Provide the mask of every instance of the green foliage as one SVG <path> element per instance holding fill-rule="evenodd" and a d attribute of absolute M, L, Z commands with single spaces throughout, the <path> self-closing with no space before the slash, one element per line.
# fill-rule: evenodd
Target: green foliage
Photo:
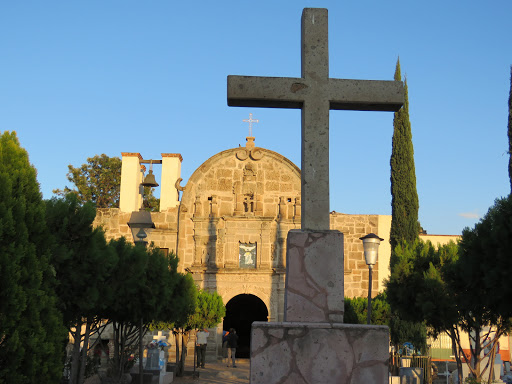
<path fill-rule="evenodd" d="M 512 294 L 510 279 L 512 272 L 512 265 L 510 261 L 512 246 L 512 194 L 505 198 L 497 199 L 484 217 L 472 229 L 464 228 L 460 245 L 460 256 L 455 268 L 450 270 L 449 279 L 455 290 L 460 290 L 467 295 L 459 294 L 457 297 L 458 301 L 465 311 L 480 319 L 481 325 L 492 324 L 498 324 L 512 317 L 512 306 L 502 298 Z"/>
<path fill-rule="evenodd" d="M 509 149 L 509 167 L 508 165 L 509 176 L 511 187 L 511 192 L 512 190 L 512 65 L 510 69 L 511 70 L 510 85 L 509 95 L 508 106 L 509 110 L 508 121 L 508 129 Z"/>
<path fill-rule="evenodd" d="M 406 342 L 410 342 L 417 348 L 423 351 L 426 349 L 426 341 L 427 333 L 425 324 L 422 322 L 414 322 L 402 320 L 397 314 L 392 312 L 387 296 L 387 292 L 381 292 L 372 299 L 372 304 L 371 323 L 375 325 L 387 325 L 390 329 L 390 336 L 391 342 L 397 349 Z M 367 298 L 358 297 L 354 298 L 345 298 L 345 304 L 344 323 L 353 324 L 366 324 L 367 320 Z"/>
<path fill-rule="evenodd" d="M 36 170 L 30 165 L 27 152 L 21 148 L 15 133 L 4 132 L 0 137 L 0 322 L 0 383 L 57 382 L 62 374 L 63 365 L 61 347 L 66 335 L 60 314 L 57 310 L 54 289 L 55 282 L 54 271 L 49 264 L 50 256 L 48 241 L 48 233 L 45 223 L 45 208 L 36 178 Z"/>
<path fill-rule="evenodd" d="M 164 329 L 171 330 L 175 328 L 186 328 L 190 316 L 195 313 L 197 302 L 198 291 L 190 274 L 178 274 L 178 281 L 174 288 L 174 292 L 170 301 L 167 302 L 165 308 L 162 308 L 161 320 L 153 321 L 149 326 L 149 330 L 162 330 Z"/>
<path fill-rule="evenodd" d="M 62 199 L 54 198 L 46 202 L 46 219 L 48 227 L 52 229 L 52 236 L 54 240 L 52 262 L 59 283 L 57 289 L 61 310 L 64 316 L 65 325 L 69 328 L 73 327 L 84 318 L 96 316 L 100 311 L 108 282 L 109 277 L 116 262 L 115 254 L 112 249 L 108 247 L 102 229 L 92 227 L 96 212 L 94 205 L 90 202 L 81 205 L 75 194 L 68 194 Z"/>
<path fill-rule="evenodd" d="M 410 120 L 409 115 L 408 88 L 405 81 L 405 94 L 404 105 L 399 111 L 394 113 L 394 119 L 393 123 L 394 129 L 392 141 L 392 151 L 390 163 L 391 167 L 392 220 L 390 234 L 390 241 L 392 250 L 402 241 L 413 243 L 418 237 L 420 228 L 418 220 L 419 201 L 416 186 L 416 182 L 414 158 L 414 153 Z M 397 82 L 401 80 L 400 64 L 398 59 L 394 78 Z"/>
<path fill-rule="evenodd" d="M 94 203 L 97 208 L 110 208 L 119 207 L 121 172 L 121 159 L 117 157 L 112 157 L 102 154 L 87 159 L 87 163 L 78 168 L 68 165 L 69 171 L 67 175 L 68 181 L 75 185 L 75 189 L 71 189 L 67 186 L 62 190 L 54 190 L 53 192 L 61 196 L 66 194 L 73 193 L 77 195 L 80 202 L 83 204 L 90 201 Z"/>
<path fill-rule="evenodd" d="M 354 297 L 353 299 L 345 298 L 345 304 L 344 323 L 353 324 L 366 324 L 367 320 L 367 313 L 368 303 L 367 298 L 359 297 Z M 387 301 L 386 294 L 384 293 L 380 293 L 373 298 L 371 303 L 372 307 L 371 319 L 371 323 L 375 325 L 385 325 L 389 326 L 390 316 L 390 307 Z"/>
<path fill-rule="evenodd" d="M 387 283 L 387 291 L 390 304 L 400 315 L 403 320 L 420 322 L 425 321 L 433 333 L 435 335 L 450 328 L 457 320 L 457 311 L 453 304 L 453 294 L 444 280 L 444 270 L 453 264 L 458 258 L 458 246 L 452 242 L 437 249 L 429 242 L 415 241 L 411 246 L 407 243 L 397 246 L 393 255 L 395 266 Z"/>
<path fill-rule="evenodd" d="M 427 348 L 427 328 L 424 322 L 418 321 L 411 321 L 403 320 L 396 312 L 391 315 L 389 324 L 390 330 L 390 341 L 397 351 L 402 347 L 404 343 L 408 342 L 412 343 L 416 350 L 422 351 L 420 352 L 425 355 Z"/>
<path fill-rule="evenodd" d="M 122 374 L 131 353 L 135 353 L 139 340 L 139 327 L 142 321 L 144 329 L 143 334 L 151 325 L 165 323 L 175 323 L 188 316 L 194 309 L 195 289 L 191 277 L 183 275 L 177 272 L 178 259 L 173 252 L 167 257 L 157 248 L 146 249 L 143 245 L 133 245 L 127 242 L 125 238 L 120 238 L 109 243 L 117 255 L 117 263 L 109 281 L 110 292 L 103 298 L 108 303 L 103 313 L 103 317 L 112 320 L 114 328 L 114 358 L 112 370 L 114 376 Z"/>
<path fill-rule="evenodd" d="M 160 209 L 160 199 L 155 197 L 153 193 L 154 193 L 154 188 L 148 187 L 144 187 L 144 191 L 143 206 L 146 211 L 154 212 L 158 212 Z"/>
<path fill-rule="evenodd" d="M 199 289 L 195 311 L 188 319 L 188 328 L 193 329 L 197 329 L 210 328 L 214 327 L 222 321 L 226 313 L 226 310 L 221 296 L 216 292 L 209 292 Z"/>
<path fill-rule="evenodd" d="M 429 242 L 425 243 L 417 241 L 411 245 L 405 243 L 397 247 L 393 256 L 395 265 L 387 286 L 388 295 L 392 307 L 396 309 L 402 318 L 411 321 L 425 321 L 432 335 L 436 336 L 441 332 L 447 332 L 457 350 L 456 358 L 460 367 L 462 352 L 462 347 L 459 329 L 464 330 L 470 338 L 472 361 L 476 363 L 468 368 L 478 380 L 481 376 L 480 362 L 484 344 L 488 342 L 488 356 L 493 356 L 498 338 L 509 332 L 511 326 L 510 317 L 512 313 L 509 305 L 502 299 L 510 293 L 509 277 L 512 272 L 509 261 L 512 237 L 512 199 L 508 197 L 497 201 L 484 218 L 472 230 L 465 228 L 460 245 L 452 243 L 436 248 Z M 490 329 L 494 332 L 489 335 L 485 329 Z"/>
<path fill-rule="evenodd" d="M 81 205 L 75 194 L 68 194 L 62 199 L 54 198 L 46 202 L 46 220 L 48 227 L 52 229 L 52 265 L 55 270 L 58 283 L 56 290 L 59 300 L 59 307 L 63 315 L 65 325 L 73 335 L 74 341 L 73 353 L 69 361 L 71 378 L 70 383 L 79 383 L 83 381 L 83 376 L 87 375 L 86 366 L 80 371 L 80 365 L 86 361 L 86 356 L 80 357 L 80 347 L 83 342 L 87 343 L 91 335 L 99 330 L 98 326 L 101 320 L 98 316 L 105 302 L 103 298 L 108 288 L 108 280 L 116 261 L 114 252 L 107 245 L 103 231 L 99 228 L 93 228 L 93 223 L 96 213 L 95 207 L 91 201 Z"/>

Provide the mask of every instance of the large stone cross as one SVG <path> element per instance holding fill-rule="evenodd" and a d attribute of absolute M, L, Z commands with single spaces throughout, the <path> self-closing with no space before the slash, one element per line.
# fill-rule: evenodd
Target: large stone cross
<path fill-rule="evenodd" d="M 326 9 L 305 8 L 302 15 L 302 41 L 301 46 L 302 78 L 263 77 L 247 76 L 228 76 L 228 106 L 294 108 L 302 110 L 301 180 L 302 222 L 300 227 L 304 230 L 329 230 L 329 110 L 351 110 L 396 111 L 400 109 L 404 100 L 404 89 L 401 81 L 346 80 L 329 78 L 328 35 L 328 14 Z"/>

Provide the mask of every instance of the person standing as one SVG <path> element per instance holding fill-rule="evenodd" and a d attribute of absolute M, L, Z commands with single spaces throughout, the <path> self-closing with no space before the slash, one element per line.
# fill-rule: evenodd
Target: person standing
<path fill-rule="evenodd" d="M 229 334 L 229 331 L 225 331 L 224 329 L 223 333 L 222 342 L 222 362 L 228 364 L 229 364 L 228 351 L 228 347 L 227 342 Z"/>
<path fill-rule="evenodd" d="M 230 350 L 232 362 L 232 367 L 236 367 L 236 363 L 235 359 L 236 355 L 236 350 L 238 343 L 238 336 L 234 328 L 231 328 L 227 337 L 227 342 L 229 350 Z M 227 365 L 229 368 L 229 361 L 228 359 L 228 365 Z"/>
<path fill-rule="evenodd" d="M 204 328 L 204 329 L 197 332 L 196 337 L 197 360 L 197 367 L 200 367 L 205 368 L 205 359 L 206 355 L 207 339 L 209 335 L 208 329 Z"/>

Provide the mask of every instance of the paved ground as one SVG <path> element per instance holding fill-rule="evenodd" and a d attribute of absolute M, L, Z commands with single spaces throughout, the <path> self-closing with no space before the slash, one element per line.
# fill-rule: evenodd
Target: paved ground
<path fill-rule="evenodd" d="M 187 364 L 186 369 L 186 376 L 175 378 L 172 384 L 210 383 L 209 384 L 249 384 L 249 367 L 250 363 L 249 359 L 237 359 L 237 368 L 227 367 L 225 362 L 219 361 L 215 363 L 208 363 L 207 361 L 205 368 L 195 369 L 199 374 L 198 378 L 192 375 L 193 364 Z"/>

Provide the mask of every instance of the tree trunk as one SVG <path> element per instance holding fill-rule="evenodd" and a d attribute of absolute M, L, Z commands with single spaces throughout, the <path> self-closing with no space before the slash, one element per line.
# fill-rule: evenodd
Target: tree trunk
<path fill-rule="evenodd" d="M 180 335 L 178 331 L 177 333 L 175 333 L 176 356 L 176 364 L 177 368 L 176 373 L 177 377 L 182 376 L 183 373 L 181 365 L 180 352 Z"/>
<path fill-rule="evenodd" d="M 114 379 L 117 379 L 119 375 L 120 359 L 119 353 L 120 351 L 120 341 L 122 329 L 121 325 L 118 323 L 114 322 L 113 327 L 114 325 L 114 349 L 113 366 L 112 375 Z"/>
<path fill-rule="evenodd" d="M 87 360 L 88 350 L 90 331 L 91 325 L 89 319 L 87 319 L 86 322 L 86 326 L 82 351 L 81 358 L 81 362 L 79 374 L 77 382 L 79 384 L 83 384 L 83 383 L 85 379 L 85 375 Z"/>
<path fill-rule="evenodd" d="M 69 384 L 78 384 L 78 370 L 80 358 L 80 349 L 81 333 L 81 329 L 82 323 L 78 322 L 75 329 L 73 333 L 74 342 L 73 345 L 73 349 L 71 359 L 71 368 Z"/>
<path fill-rule="evenodd" d="M 451 339 L 452 343 L 452 350 L 454 353 L 456 361 L 457 367 L 457 371 L 458 381 L 459 383 L 463 383 L 462 371 L 462 362 L 461 357 L 460 355 L 462 351 L 460 347 L 459 346 L 460 342 L 457 328 L 456 327 L 451 329 L 448 333 Z"/>

